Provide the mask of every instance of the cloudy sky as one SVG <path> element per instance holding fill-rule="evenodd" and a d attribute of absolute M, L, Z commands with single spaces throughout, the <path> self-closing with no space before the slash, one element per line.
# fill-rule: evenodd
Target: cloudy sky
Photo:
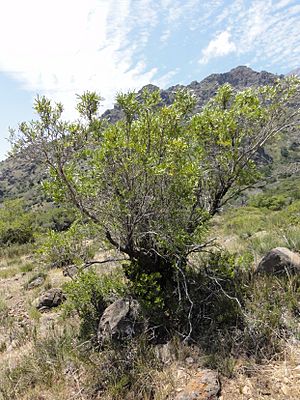
<path fill-rule="evenodd" d="M 103 110 L 112 105 L 116 92 L 137 89 L 150 82 L 165 88 L 177 83 L 186 84 L 194 80 L 200 80 L 214 72 L 224 72 L 239 65 L 247 65 L 256 70 L 267 70 L 271 72 L 284 74 L 300 66 L 300 0 L 236 0 L 230 1 L 212 0 L 22 0 L 0 0 L 0 159 L 4 157 L 9 145 L 4 138 L 8 136 L 8 126 L 16 127 L 18 122 L 33 118 L 32 105 L 34 97 L 38 94 L 44 94 L 53 99 L 64 103 L 67 119 L 75 116 L 73 111 L 75 95 L 87 90 L 95 90 L 104 97 Z"/>

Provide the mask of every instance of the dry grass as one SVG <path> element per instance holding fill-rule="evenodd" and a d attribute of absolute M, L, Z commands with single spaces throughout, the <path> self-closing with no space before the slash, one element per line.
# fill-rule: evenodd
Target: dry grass
<path fill-rule="evenodd" d="M 151 353 L 147 355 L 143 352 L 137 352 L 134 366 L 135 372 L 132 390 L 127 390 L 127 382 L 122 380 L 122 373 L 111 366 L 111 353 L 88 352 L 84 355 L 77 346 L 76 335 L 80 322 L 72 317 L 64 321 L 60 311 L 56 311 L 40 314 L 32 305 L 33 300 L 47 287 L 60 287 L 71 278 L 64 277 L 60 269 L 47 270 L 47 278 L 44 285 L 29 291 L 25 289 L 26 284 L 38 271 L 25 267 L 31 260 L 24 256 L 2 259 L 0 269 L 12 272 L 0 280 L 0 317 L 1 321 L 0 332 L 0 387 L 7 394 L 0 393 L 0 400 L 97 400 L 97 387 L 105 378 L 109 383 L 108 390 L 99 390 L 98 399 L 105 400 L 139 400 L 172 400 L 179 389 L 183 387 L 193 372 L 203 365 L 205 357 L 199 353 L 194 353 L 191 347 L 178 344 L 172 351 L 172 355 L 161 364 L 151 359 Z M 295 400 L 300 398 L 300 348 L 298 344 L 286 344 L 281 360 L 258 365 L 254 361 L 234 359 L 232 380 L 222 376 L 222 400 L 259 400 L 263 399 L 274 400 Z M 99 273 L 113 270 L 114 263 L 98 267 Z M 97 257 L 101 259 L 112 254 L 99 253 Z M 193 359 L 193 364 L 188 364 L 187 359 Z M 141 390 L 153 387 L 153 390 Z"/>
<path fill-rule="evenodd" d="M 262 365 L 252 364 L 241 364 L 239 370 L 233 379 L 224 379 L 223 383 L 221 400 L 284 400 L 298 400 L 300 397 L 300 348 L 299 344 L 291 344 L 286 346 L 285 352 L 283 360 Z"/>

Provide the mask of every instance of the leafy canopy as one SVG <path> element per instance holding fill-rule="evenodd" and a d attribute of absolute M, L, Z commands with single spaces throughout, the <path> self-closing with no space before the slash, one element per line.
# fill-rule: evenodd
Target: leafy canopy
<path fill-rule="evenodd" d="M 209 219 L 230 199 L 255 182 L 259 176 L 257 166 L 253 161 L 259 148 L 278 133 L 295 129 L 299 123 L 299 109 L 290 107 L 295 95 L 299 94 L 299 81 L 293 78 L 278 81 L 275 85 L 245 90 L 237 93 L 229 84 L 225 84 L 198 114 L 193 114 L 195 99 L 193 95 L 185 91 L 177 91 L 173 105 L 163 106 L 159 91 L 121 94 L 117 96 L 117 104 L 124 118 L 112 125 L 98 116 L 99 97 L 94 93 L 87 92 L 80 96 L 77 108 L 81 117 L 73 122 L 64 121 L 62 117 L 63 108 L 61 104 L 53 104 L 45 97 L 37 98 L 35 105 L 39 120 L 20 124 L 19 135 L 15 140 L 16 149 L 26 150 L 32 157 L 41 159 L 49 166 L 50 178 L 45 187 L 57 202 L 69 201 L 88 219 L 97 225 L 99 232 L 109 244 L 125 253 L 148 273 L 165 273 L 172 264 L 184 265 L 189 254 L 203 249 Z"/>

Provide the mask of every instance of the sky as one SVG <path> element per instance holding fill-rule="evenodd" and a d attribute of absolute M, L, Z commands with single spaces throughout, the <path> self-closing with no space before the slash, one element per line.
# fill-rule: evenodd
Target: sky
<path fill-rule="evenodd" d="M 104 98 L 101 111 L 113 105 L 116 93 L 131 90 L 138 90 L 149 82 L 164 88 L 180 83 L 187 84 L 195 80 L 199 81 L 212 73 L 225 72 L 239 65 L 246 65 L 257 71 L 265 70 L 280 74 L 285 74 L 300 66 L 300 0 L 138 0 L 0 0 L 0 160 L 6 157 L 9 148 L 8 137 L 8 127 L 17 128 L 19 122 L 34 119 L 32 107 L 36 95 L 45 95 L 54 101 L 64 103 L 66 119 L 78 118 L 75 111 L 76 95 L 88 90 L 96 91 Z"/>

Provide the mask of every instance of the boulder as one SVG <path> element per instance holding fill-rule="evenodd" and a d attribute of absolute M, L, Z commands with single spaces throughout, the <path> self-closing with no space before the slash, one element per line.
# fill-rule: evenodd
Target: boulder
<path fill-rule="evenodd" d="M 129 299 L 119 299 L 106 308 L 103 313 L 99 323 L 97 336 L 99 344 L 102 344 L 106 341 L 111 339 L 116 340 L 120 340 L 129 339 L 135 336 L 141 330 L 143 323 L 141 316 L 141 308 L 137 300 Z"/>
<path fill-rule="evenodd" d="M 41 276 L 40 276 L 36 278 L 27 284 L 27 286 L 26 286 L 28 290 L 30 290 L 42 285 L 44 283 L 45 279 Z"/>
<path fill-rule="evenodd" d="M 188 382 L 186 386 L 176 395 L 175 400 L 217 400 L 221 388 L 218 373 L 209 369 L 205 369 L 197 372 Z"/>
<path fill-rule="evenodd" d="M 65 296 L 60 288 L 52 288 L 48 290 L 48 291 L 41 295 L 37 302 L 36 308 L 40 310 L 41 311 L 50 309 L 54 307 L 56 307 L 63 303 L 63 300 L 64 302 L 66 298 Z"/>
<path fill-rule="evenodd" d="M 269 251 L 262 259 L 256 269 L 256 273 L 275 274 L 279 274 L 290 273 L 292 274 L 296 273 L 300 273 L 300 255 L 289 250 L 289 249 L 282 247 L 278 247 Z"/>
<path fill-rule="evenodd" d="M 78 272 L 78 267 L 75 265 L 69 265 L 71 266 L 66 266 L 63 270 L 63 275 L 68 277 L 73 278 Z"/>

